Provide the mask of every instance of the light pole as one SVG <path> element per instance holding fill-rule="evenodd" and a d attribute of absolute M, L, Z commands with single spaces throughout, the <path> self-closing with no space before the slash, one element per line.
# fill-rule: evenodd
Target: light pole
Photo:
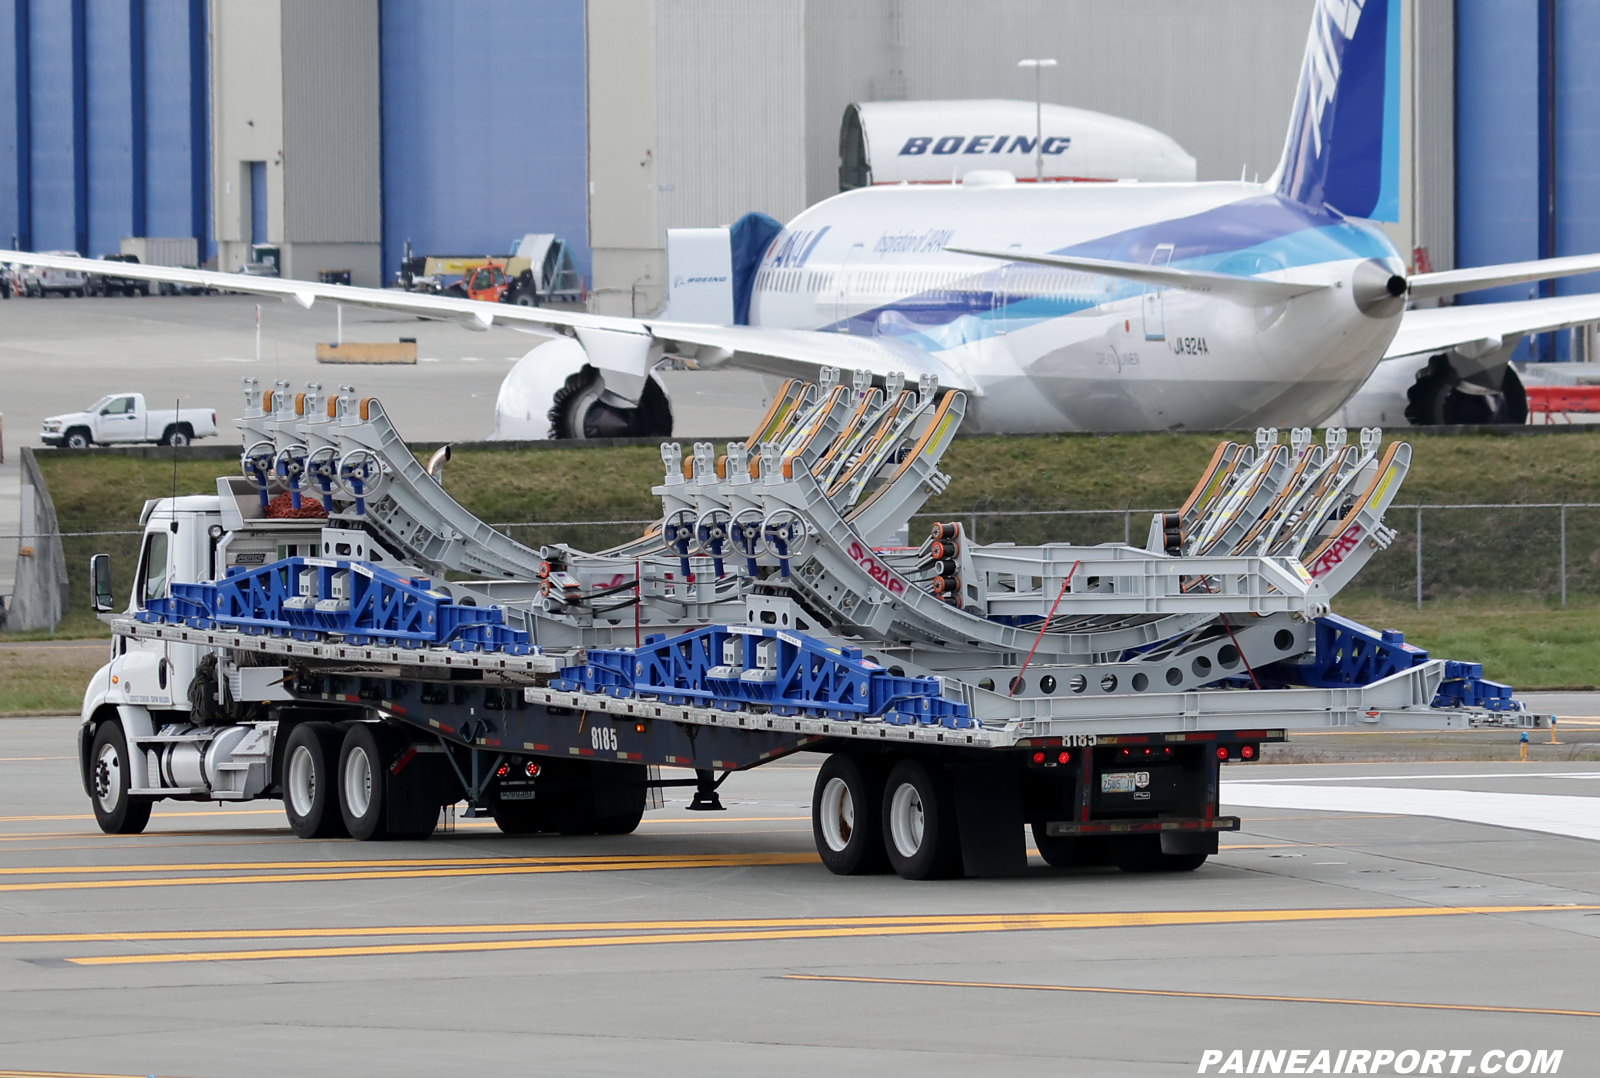
<path fill-rule="evenodd" d="M 1050 58 L 1045 59 L 1023 59 L 1016 64 L 1020 68 L 1032 68 L 1035 72 L 1036 94 L 1036 139 L 1035 143 L 1036 161 L 1036 182 L 1042 183 L 1042 102 L 1041 69 L 1057 66 L 1057 60 Z"/>

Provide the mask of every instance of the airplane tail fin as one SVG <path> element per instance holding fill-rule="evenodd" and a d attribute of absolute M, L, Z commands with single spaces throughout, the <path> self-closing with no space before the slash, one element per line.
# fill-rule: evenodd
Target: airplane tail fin
<path fill-rule="evenodd" d="M 1398 220 L 1399 184 L 1400 0 L 1318 0 L 1314 11 L 1284 153 L 1272 182 L 1280 195 L 1311 206 L 1324 207 L 1346 216 L 1393 222 Z"/>

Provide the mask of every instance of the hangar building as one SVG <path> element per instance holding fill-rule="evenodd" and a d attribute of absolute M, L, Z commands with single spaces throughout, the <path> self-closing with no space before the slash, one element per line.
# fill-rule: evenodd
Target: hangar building
<path fill-rule="evenodd" d="M 112 252 L 123 236 L 194 236 L 203 259 L 227 271 L 246 262 L 254 245 L 274 246 L 289 277 L 346 267 L 359 285 L 392 280 L 407 241 L 418 251 L 502 252 L 525 231 L 555 232 L 570 241 L 596 308 L 618 313 L 652 310 L 663 298 L 665 229 L 723 224 L 752 209 L 783 219 L 838 190 L 839 121 L 851 101 L 1032 96 L 1024 55 L 1058 59 L 1043 75 L 1042 98 L 1133 119 L 1168 133 L 1196 157 L 1201 180 L 1270 173 L 1280 150 L 1312 5 L 1309 0 L 1022 0 L 979 6 L 952 0 L 484 0 L 468 5 L 378 0 L 0 0 L 0 238 L 28 248 Z M 1399 249 L 1434 269 L 1600 250 L 1600 213 L 1585 196 L 1600 183 L 1600 95 L 1579 51 L 1600 32 L 1600 8 L 1588 0 L 1402 0 L 1402 218 L 1390 231 Z M 1555 292 L 1592 291 L 1600 281 L 1576 277 L 1549 285 Z"/>

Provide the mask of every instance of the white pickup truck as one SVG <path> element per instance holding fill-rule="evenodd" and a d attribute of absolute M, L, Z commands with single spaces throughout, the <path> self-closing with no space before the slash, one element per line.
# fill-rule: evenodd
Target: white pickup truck
<path fill-rule="evenodd" d="M 147 409 L 144 396 L 138 393 L 110 394 L 82 411 L 49 417 L 44 422 L 40 437 L 46 445 L 73 448 L 84 448 L 97 444 L 152 442 L 175 446 L 186 446 L 196 438 L 217 435 L 216 412 L 207 408 Z"/>
<path fill-rule="evenodd" d="M 52 293 L 83 298 L 87 293 L 88 277 L 81 272 L 37 267 L 29 267 L 22 270 L 18 287 L 19 292 L 27 296 L 42 298 Z M 76 256 L 78 251 L 52 251 L 44 253 L 55 255 Z"/>

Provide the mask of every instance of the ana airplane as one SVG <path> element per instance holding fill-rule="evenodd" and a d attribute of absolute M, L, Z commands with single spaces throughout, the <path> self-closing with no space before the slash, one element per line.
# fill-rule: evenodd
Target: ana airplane
<path fill-rule="evenodd" d="M 305 307 L 324 299 L 462 320 L 478 330 L 498 323 L 552 330 L 562 335 L 532 350 L 507 376 L 496 408 L 499 437 L 670 435 L 672 410 L 654 372 L 664 363 L 702 370 L 729 368 L 814 378 L 823 366 L 869 372 L 874 378 L 935 376 L 941 387 L 967 393 L 965 430 L 996 432 L 1239 428 L 1317 424 L 1340 408 L 1386 358 L 1436 357 L 1446 396 L 1456 388 L 1451 357 L 1490 356 L 1518 335 L 1600 320 L 1600 295 L 1407 310 L 1410 301 L 1600 269 L 1600 254 L 1414 275 L 1373 221 L 1398 216 L 1398 0 L 1318 0 L 1312 22 L 1283 158 L 1268 182 L 1018 184 L 1008 171 L 970 170 L 957 185 L 866 187 L 819 202 L 772 235 L 747 219 L 735 227 L 732 272 L 703 279 L 732 289 L 736 324 L 720 325 L 509 306 L 410 293 L 154 267 L 122 266 L 119 275 L 282 296 Z M 0 250 L 0 261 L 90 271 L 97 262 Z"/>

